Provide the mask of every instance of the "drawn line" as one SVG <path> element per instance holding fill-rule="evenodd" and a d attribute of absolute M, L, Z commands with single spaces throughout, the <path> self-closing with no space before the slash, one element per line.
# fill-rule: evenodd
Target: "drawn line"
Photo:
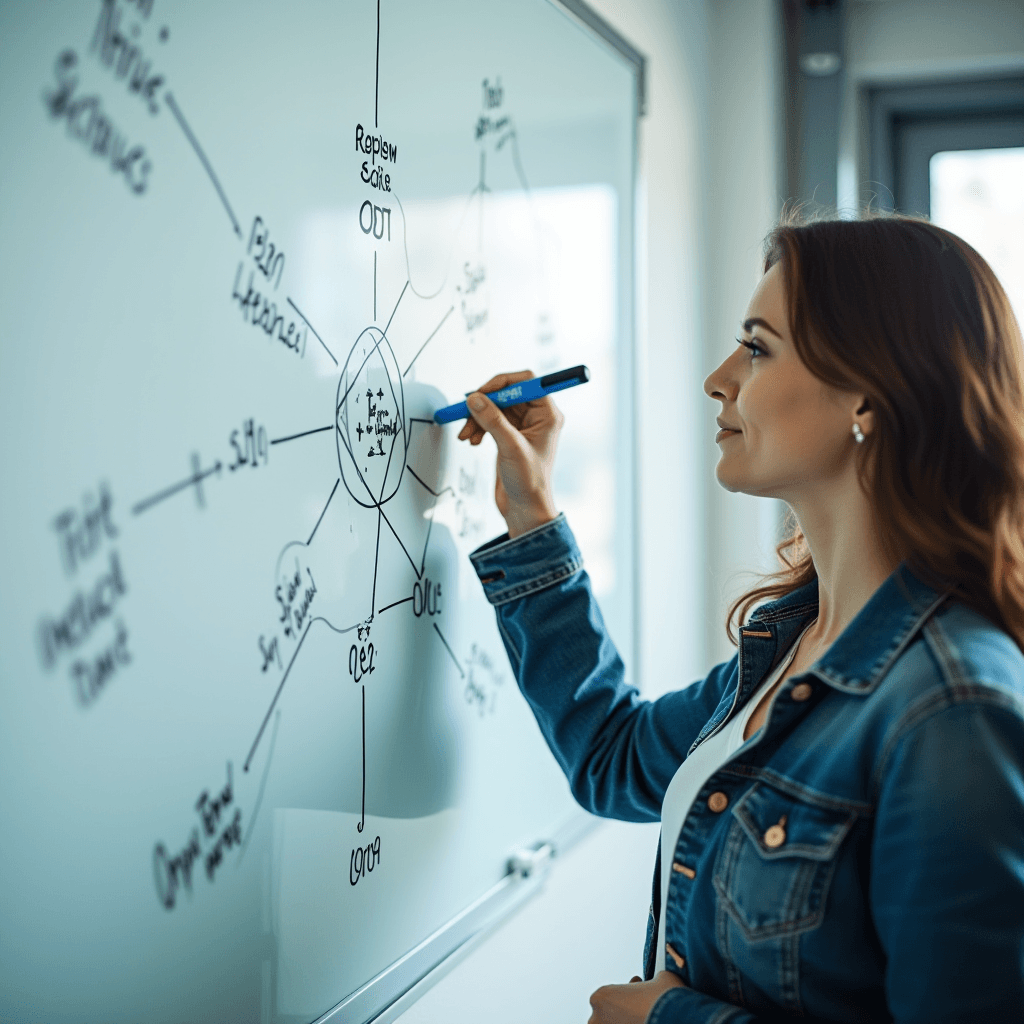
<path fill-rule="evenodd" d="M 410 423 L 422 423 L 435 426 L 439 426 L 432 420 L 424 419 L 420 418 L 410 417 L 408 421 Z"/>
<path fill-rule="evenodd" d="M 408 277 L 397 301 L 383 333 L 386 336 L 394 316 L 397 312 L 398 307 L 410 283 Z"/>
<path fill-rule="evenodd" d="M 340 411 L 350 392 L 357 382 L 360 373 L 374 353 L 379 350 L 379 346 L 385 337 L 395 314 L 409 284 L 408 278 L 388 321 L 387 326 L 376 341 L 370 354 L 366 355 L 354 375 L 352 380 L 339 400 L 335 411 Z M 367 331 L 381 332 L 378 327 L 367 328 Z M 372 492 L 369 492 L 372 500 Z"/>
<path fill-rule="evenodd" d="M 260 809 L 276 743 L 281 713 L 278 709 L 272 734 L 270 750 L 268 754 L 259 789 L 253 809 L 250 815 L 247 831 L 242 843 L 237 864 L 241 864 L 253 833 L 257 816 Z"/>
<path fill-rule="evenodd" d="M 365 684 L 361 686 L 362 692 L 362 797 L 361 820 L 356 830 L 361 833 L 365 824 L 365 799 L 366 777 L 366 765 L 365 714 Z"/>
<path fill-rule="evenodd" d="M 352 626 L 344 628 L 340 628 L 335 626 L 327 619 L 321 616 L 318 616 L 311 619 L 310 623 L 318 621 L 325 623 L 333 632 L 340 634 L 344 634 L 350 632 L 359 628 L 364 623 L 358 623 Z"/>
<path fill-rule="evenodd" d="M 205 498 L 202 486 L 203 477 L 201 467 L 201 462 L 198 452 L 193 452 L 191 456 L 191 461 L 193 473 L 193 480 L 196 490 L 196 497 L 197 503 L 200 508 L 205 508 Z"/>
<path fill-rule="evenodd" d="M 431 299 L 440 294 L 444 288 L 448 278 L 455 249 L 455 241 L 458 237 L 467 214 L 476 196 L 480 192 L 482 204 L 482 190 L 478 185 L 473 187 L 467 198 L 454 233 L 445 268 L 444 276 L 438 288 L 432 293 L 422 293 L 413 288 L 414 294 L 423 299 Z M 390 193 L 397 203 L 402 217 L 403 247 L 407 272 L 407 276 L 411 279 L 411 268 L 408 250 L 407 237 L 407 226 L 403 206 L 396 192 Z"/>
<path fill-rule="evenodd" d="M 455 663 L 462 677 L 465 678 L 465 674 L 454 653 L 438 627 L 436 623 L 432 623 L 433 627 L 437 633 L 445 647 Z"/>
<path fill-rule="evenodd" d="M 371 601 L 371 621 L 374 617 L 375 593 L 379 555 L 380 527 L 382 514 L 378 505 L 378 521 L 376 545 L 373 583 Z"/>
<path fill-rule="evenodd" d="M 402 599 L 380 609 L 378 609 L 378 613 L 388 610 L 399 605 L 413 600 L 413 596 L 411 596 L 406 598 Z"/>
<path fill-rule="evenodd" d="M 446 492 L 450 492 L 455 497 L 455 492 L 451 486 L 444 487 L 441 492 L 436 492 L 425 483 L 412 468 L 411 466 L 407 465 L 406 470 L 431 494 L 438 498 Z"/>
<path fill-rule="evenodd" d="M 364 479 L 360 475 L 359 478 L 367 492 L 370 499 L 378 510 L 381 516 L 395 537 L 414 570 L 418 579 L 422 577 L 422 570 L 418 568 L 394 527 L 388 518 L 384 513 L 379 500 L 375 499 Z M 349 455 L 353 457 L 351 447 L 347 439 L 339 432 L 339 436 Z"/>
<path fill-rule="evenodd" d="M 522 165 L 519 154 L 518 139 L 515 129 L 513 129 L 511 138 L 512 146 L 513 162 L 522 187 L 525 193 L 529 196 L 530 190 Z"/>
<path fill-rule="evenodd" d="M 425 569 L 425 561 L 426 555 L 429 545 L 430 536 L 432 531 L 433 520 L 437 502 L 437 498 L 435 497 L 430 516 L 426 538 L 424 544 L 423 553 L 421 558 L 420 571 L 421 577 Z"/>
<path fill-rule="evenodd" d="M 325 514 L 328 508 L 340 482 L 340 476 L 336 481 L 336 482 L 328 500 L 307 542 L 307 547 L 310 545 Z"/>
<path fill-rule="evenodd" d="M 277 690 L 250 750 L 243 768 L 244 772 L 248 772 L 251 761 L 263 733 L 281 693 L 293 665 L 312 624 L 311 620 L 307 625 L 294 651 Z"/>
<path fill-rule="evenodd" d="M 407 375 L 412 366 L 415 362 L 426 346 L 438 332 L 454 309 L 454 305 L 451 306 L 438 325 L 426 340 L 417 352 L 403 374 L 403 378 Z"/>
<path fill-rule="evenodd" d="M 378 127 L 378 109 L 379 87 L 379 59 L 380 37 L 380 0 L 378 0 L 377 7 L 377 37 L 376 60 L 375 89 L 375 127 Z"/>
<path fill-rule="evenodd" d="M 308 319 L 288 296 L 287 301 L 303 320 L 326 351 L 336 366 L 338 365 L 337 359 L 333 355 L 333 354 Z"/>
<path fill-rule="evenodd" d="M 190 477 L 147 498 L 134 505 L 132 509 L 133 514 L 139 514 L 156 504 L 168 498 L 190 486 L 196 486 L 207 477 L 215 473 L 219 473 L 223 465 L 218 461 L 214 466 L 207 470 L 200 472 L 194 472 Z"/>
<path fill-rule="evenodd" d="M 333 430 L 335 425 L 329 425 L 321 428 L 317 428 L 296 434 L 276 439 L 270 441 L 270 445 L 281 443 L 326 431 Z"/>
<path fill-rule="evenodd" d="M 383 493 L 386 487 L 392 461 L 396 446 L 397 434 L 397 424 L 401 421 L 396 411 L 395 421 L 396 431 L 394 435 L 392 435 L 394 439 L 389 450 L 388 458 L 383 477 L 380 492 L 377 498 L 378 507 L 383 501 Z M 408 447 L 408 437 L 403 435 L 403 441 L 407 453 Z M 404 423 L 402 426 L 402 433 L 405 435 Z M 395 400 L 396 410 L 398 406 L 397 398 Z"/>
<path fill-rule="evenodd" d="M 240 227 L 228 200 L 210 163 L 176 103 L 172 95 L 168 90 L 165 94 L 165 100 L 203 165 L 209 176 L 232 222 L 236 234 L 240 239 L 242 236 Z"/>
<path fill-rule="evenodd" d="M 414 570 L 418 579 L 422 577 L 422 572 L 416 565 L 401 539 L 382 509 L 379 510 L 384 521 L 388 525 Z"/>

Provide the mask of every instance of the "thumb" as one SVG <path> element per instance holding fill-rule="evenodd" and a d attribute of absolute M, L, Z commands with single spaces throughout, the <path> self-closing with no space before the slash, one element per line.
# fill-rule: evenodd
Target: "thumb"
<path fill-rule="evenodd" d="M 520 434 L 498 407 L 483 392 L 476 392 L 467 397 L 467 404 L 472 413 L 472 417 L 484 431 L 491 434 L 501 455 L 508 456 L 520 453 Z"/>

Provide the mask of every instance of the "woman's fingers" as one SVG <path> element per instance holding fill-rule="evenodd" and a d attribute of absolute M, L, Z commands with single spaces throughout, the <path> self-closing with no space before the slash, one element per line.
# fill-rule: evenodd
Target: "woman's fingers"
<path fill-rule="evenodd" d="M 486 382 L 477 390 L 485 392 L 492 392 L 503 388 L 514 383 L 519 383 L 525 380 L 533 379 L 536 375 L 530 370 L 524 370 L 508 373 L 504 373 L 496 375 Z"/>
<path fill-rule="evenodd" d="M 500 453 L 508 459 L 521 452 L 519 434 L 516 428 L 503 413 L 486 395 L 476 392 L 467 399 L 479 432 L 486 431 L 492 435 Z M 477 443 L 474 432 L 472 443 Z"/>
<path fill-rule="evenodd" d="M 476 390 L 480 392 L 494 392 L 514 383 L 518 383 L 524 380 L 532 379 L 536 375 L 530 370 L 524 370 L 495 375 Z M 468 440 L 475 445 L 480 443 L 485 433 L 471 415 L 465 422 L 458 435 L 458 440 Z M 510 417 L 507 410 L 506 414 L 516 427 L 520 425 L 525 411 L 519 411 L 518 407 L 510 407 L 513 412 Z"/>

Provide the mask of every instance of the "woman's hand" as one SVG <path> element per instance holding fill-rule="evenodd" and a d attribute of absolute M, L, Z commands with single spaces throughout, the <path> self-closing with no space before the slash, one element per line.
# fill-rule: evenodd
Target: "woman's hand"
<path fill-rule="evenodd" d="M 587 1024 L 644 1024 L 655 1002 L 666 991 L 675 987 L 685 987 L 684 982 L 671 972 L 662 970 L 650 981 L 644 981 L 635 976 L 630 983 L 602 986 L 589 997 L 593 1012 Z"/>
<path fill-rule="evenodd" d="M 477 446 L 488 432 L 497 445 L 497 467 L 495 489 L 496 504 L 508 527 L 509 537 L 514 538 L 557 517 L 551 487 L 557 438 L 565 418 L 549 397 L 501 409 L 481 392 L 499 390 L 509 385 L 534 378 L 534 374 L 529 370 L 495 376 L 466 398 L 471 414 L 459 434 L 459 438 Z"/>

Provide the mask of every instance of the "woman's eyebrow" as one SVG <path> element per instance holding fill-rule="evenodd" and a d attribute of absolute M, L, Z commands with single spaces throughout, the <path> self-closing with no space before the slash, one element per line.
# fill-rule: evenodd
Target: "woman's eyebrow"
<path fill-rule="evenodd" d="M 742 325 L 743 332 L 750 333 L 753 326 L 759 325 L 763 327 L 781 340 L 781 335 L 766 321 L 763 318 L 756 317 L 746 320 Z"/>

